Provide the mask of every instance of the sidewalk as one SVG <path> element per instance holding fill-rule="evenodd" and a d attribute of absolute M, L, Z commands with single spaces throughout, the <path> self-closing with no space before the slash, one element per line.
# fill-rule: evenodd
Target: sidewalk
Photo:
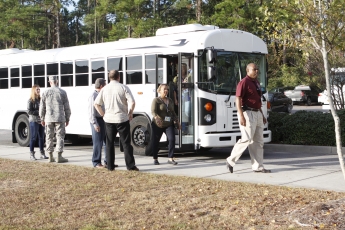
<path fill-rule="evenodd" d="M 234 173 L 232 174 L 227 171 L 225 164 L 225 158 L 229 155 L 231 148 L 223 148 L 213 149 L 206 153 L 201 153 L 177 154 L 178 165 L 174 166 L 167 164 L 166 153 L 159 157 L 160 165 L 153 165 L 152 157 L 142 156 L 135 156 L 136 164 L 141 173 L 150 173 L 197 177 L 233 181 L 284 186 L 337 191 L 341 192 L 345 192 L 345 181 L 341 171 L 337 154 L 334 147 L 296 146 L 267 144 L 265 147 L 265 167 L 272 170 L 272 174 L 267 174 L 255 173 L 251 170 L 249 154 L 244 154 L 234 168 Z M 63 156 L 69 159 L 68 165 L 75 165 L 87 167 L 92 167 L 91 160 L 92 150 L 92 146 L 66 146 Z M 9 159 L 30 161 L 28 148 L 5 145 L 0 145 L 0 157 Z M 116 147 L 116 163 L 120 166 L 115 170 L 126 170 L 123 154 Z M 37 160 L 37 163 L 47 163 L 49 160 Z M 94 169 L 97 170 L 107 170 L 105 169 Z"/>

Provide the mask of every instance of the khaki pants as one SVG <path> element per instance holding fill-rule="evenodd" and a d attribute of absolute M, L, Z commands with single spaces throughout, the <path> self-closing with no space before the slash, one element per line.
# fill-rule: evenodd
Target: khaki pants
<path fill-rule="evenodd" d="M 240 126 L 241 135 L 241 139 L 236 143 L 232 150 L 231 155 L 227 159 L 229 164 L 234 167 L 234 166 L 241 156 L 248 146 L 251 159 L 252 169 L 255 170 L 259 170 L 263 169 L 263 144 L 264 146 L 263 137 L 263 127 L 264 129 L 263 117 L 260 111 L 254 112 L 256 111 L 247 111 L 249 110 L 243 112 L 244 116 L 246 120 L 246 126 Z"/>
<path fill-rule="evenodd" d="M 54 136 L 54 133 L 56 133 L 56 146 L 55 151 L 59 153 L 61 153 L 63 152 L 65 133 L 65 122 L 46 122 L 46 152 L 50 153 L 54 152 L 54 144 L 53 140 Z"/>

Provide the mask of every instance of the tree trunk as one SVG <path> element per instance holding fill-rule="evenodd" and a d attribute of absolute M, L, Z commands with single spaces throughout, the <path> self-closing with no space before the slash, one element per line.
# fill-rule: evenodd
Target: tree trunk
<path fill-rule="evenodd" d="M 88 14 L 90 14 L 91 1 L 90 3 L 91 0 L 88 0 L 87 4 Z M 90 45 L 91 43 L 91 32 L 90 31 L 92 30 L 89 30 L 88 36 L 89 42 Z"/>
<path fill-rule="evenodd" d="M 75 45 L 78 45 L 79 35 L 78 37 L 79 25 L 79 16 L 77 16 L 76 19 L 75 33 L 76 33 Z"/>
<path fill-rule="evenodd" d="M 61 47 L 60 42 L 60 11 L 58 8 L 56 18 L 57 21 L 56 24 L 56 40 L 57 48 L 60 48 Z"/>
<path fill-rule="evenodd" d="M 47 27 L 47 31 L 48 29 L 47 34 L 47 47 L 50 47 L 51 41 L 51 31 L 50 24 L 48 21 Z"/>
<path fill-rule="evenodd" d="M 326 82 L 326 86 L 328 94 L 328 98 L 332 116 L 333 116 L 335 127 L 336 147 L 339 160 L 344 179 L 345 179 L 345 172 L 344 157 L 342 151 L 341 131 L 340 124 L 340 120 L 338 115 L 336 112 L 333 101 L 331 97 L 331 90 L 329 78 L 330 71 L 329 69 L 328 58 L 328 54 L 326 49 L 325 40 L 326 39 L 322 38 L 322 43 L 321 52 L 323 57 L 325 73 Z"/>
<path fill-rule="evenodd" d="M 97 1 L 95 0 L 94 3 L 95 4 L 94 9 L 94 43 L 97 43 L 97 22 L 96 11 L 96 7 Z"/>
<path fill-rule="evenodd" d="M 196 16 L 197 22 L 200 22 L 201 20 L 201 10 L 202 0 L 197 0 L 196 3 L 197 4 L 196 7 Z"/>

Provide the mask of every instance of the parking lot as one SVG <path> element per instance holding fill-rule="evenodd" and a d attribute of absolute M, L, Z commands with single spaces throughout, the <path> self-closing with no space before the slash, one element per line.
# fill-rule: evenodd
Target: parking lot
<path fill-rule="evenodd" d="M 310 105 L 312 106 L 301 105 L 295 104 L 293 107 L 292 113 L 293 113 L 297 111 L 303 110 L 308 111 L 314 111 L 325 112 L 329 112 L 328 110 L 324 110 L 322 109 L 322 105 Z"/>

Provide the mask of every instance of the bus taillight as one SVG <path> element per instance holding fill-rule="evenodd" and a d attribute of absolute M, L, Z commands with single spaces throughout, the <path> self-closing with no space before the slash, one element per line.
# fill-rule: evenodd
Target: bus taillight
<path fill-rule="evenodd" d="M 209 103 L 206 103 L 204 107 L 206 110 L 207 111 L 209 112 L 213 110 L 213 106 L 212 103 L 208 102 Z"/>

